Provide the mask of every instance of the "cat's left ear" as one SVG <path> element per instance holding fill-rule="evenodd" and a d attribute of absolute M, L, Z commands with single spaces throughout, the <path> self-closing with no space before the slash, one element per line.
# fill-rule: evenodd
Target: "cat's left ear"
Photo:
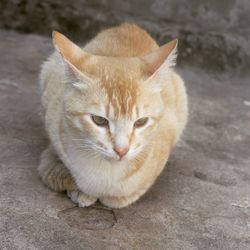
<path fill-rule="evenodd" d="M 91 82 L 92 80 L 91 78 L 86 75 L 88 74 L 83 73 L 84 64 L 92 55 L 86 52 L 79 47 L 62 34 L 56 31 L 53 31 L 52 34 L 53 42 L 56 49 L 61 55 L 63 59 L 66 64 L 65 71 L 66 69 L 67 76 L 72 82 L 73 86 L 80 88 L 85 88 L 87 84 Z"/>
<path fill-rule="evenodd" d="M 178 41 L 179 40 L 175 39 L 160 47 L 158 49 L 143 56 L 141 58 L 146 64 L 146 68 L 147 74 L 150 74 L 150 77 L 146 80 L 150 82 L 155 82 L 153 87 L 156 91 L 161 90 L 164 86 L 164 82 L 165 84 L 168 76 L 169 76 L 169 72 L 172 70 L 176 63 L 177 53 L 177 49 Z"/>

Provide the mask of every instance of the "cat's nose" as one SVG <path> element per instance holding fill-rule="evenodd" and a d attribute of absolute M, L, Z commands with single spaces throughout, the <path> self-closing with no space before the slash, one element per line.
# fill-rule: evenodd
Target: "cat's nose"
<path fill-rule="evenodd" d="M 123 147 L 119 147 L 115 146 L 114 149 L 114 150 L 120 157 L 121 158 L 125 155 L 126 155 L 129 150 L 129 146 Z"/>

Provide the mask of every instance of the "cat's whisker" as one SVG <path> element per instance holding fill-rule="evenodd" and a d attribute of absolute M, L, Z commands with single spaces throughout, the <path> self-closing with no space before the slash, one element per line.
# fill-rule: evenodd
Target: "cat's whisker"
<path fill-rule="evenodd" d="M 94 151 L 93 150 L 85 150 L 83 151 L 84 150 L 79 150 L 79 149 L 78 147 L 78 152 L 80 152 L 80 154 L 77 154 L 76 158 L 75 159 L 76 162 L 78 162 L 78 158 L 81 158 L 84 154 L 84 157 L 90 159 L 90 158 L 94 159 L 98 158 L 98 154 Z M 86 155 L 86 151 L 89 153 L 87 154 Z"/>
<path fill-rule="evenodd" d="M 97 158 L 97 157 L 101 158 L 100 155 L 104 155 L 105 156 L 107 155 L 105 151 L 102 149 L 95 147 L 89 147 L 88 145 L 88 147 L 81 145 L 77 147 L 79 148 L 78 149 L 84 153 L 88 152 L 88 156 L 93 156 Z M 83 154 L 85 155 L 87 154 Z"/>

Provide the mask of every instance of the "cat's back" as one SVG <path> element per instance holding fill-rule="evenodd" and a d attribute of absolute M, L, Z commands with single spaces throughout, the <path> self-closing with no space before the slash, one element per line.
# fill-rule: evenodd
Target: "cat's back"
<path fill-rule="evenodd" d="M 146 31 L 134 24 L 130 23 L 124 23 L 119 26 L 105 30 L 101 32 L 84 47 L 85 50 L 93 54 L 105 56 L 120 57 L 130 57 L 143 55 L 159 47 L 155 41 Z"/>

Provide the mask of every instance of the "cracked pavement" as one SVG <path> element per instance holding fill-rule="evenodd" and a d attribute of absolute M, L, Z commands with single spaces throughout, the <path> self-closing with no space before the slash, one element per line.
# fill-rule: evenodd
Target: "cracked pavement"
<path fill-rule="evenodd" d="M 190 119 L 184 135 L 172 154 L 166 168 L 151 189 L 137 202 L 128 208 L 117 210 L 107 209 L 98 204 L 89 208 L 78 208 L 62 193 L 55 193 L 44 186 L 37 175 L 36 169 L 40 154 L 48 143 L 41 118 L 38 78 L 40 63 L 52 52 L 52 43 L 50 39 L 37 35 L 24 35 L 9 31 L 2 31 L 0 33 L 0 188 L 0 249 L 109 249 L 249 249 L 250 245 L 250 117 L 250 92 L 249 75 L 237 76 L 232 72 L 216 73 L 206 71 L 197 67 L 177 68 L 187 84 L 190 106 Z"/>

